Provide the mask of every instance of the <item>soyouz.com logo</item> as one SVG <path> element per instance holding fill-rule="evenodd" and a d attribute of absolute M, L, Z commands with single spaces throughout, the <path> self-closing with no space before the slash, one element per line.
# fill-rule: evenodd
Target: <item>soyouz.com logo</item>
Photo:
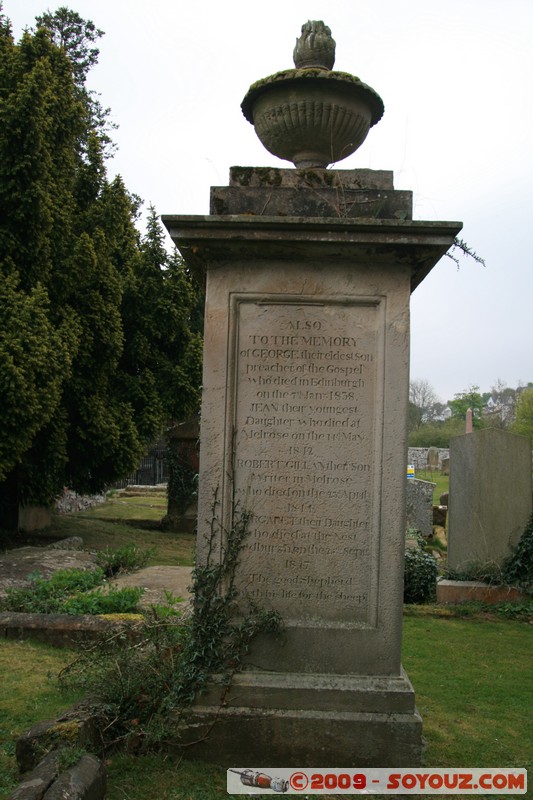
<path fill-rule="evenodd" d="M 233 794 L 281 794 L 318 795 L 326 792 L 330 794 L 395 794 L 410 795 L 427 794 L 512 795 L 525 794 L 527 790 L 527 771 L 523 769 L 492 768 L 452 769 L 431 768 L 395 769 L 348 769 L 234 768 L 227 771 L 227 792 Z"/>

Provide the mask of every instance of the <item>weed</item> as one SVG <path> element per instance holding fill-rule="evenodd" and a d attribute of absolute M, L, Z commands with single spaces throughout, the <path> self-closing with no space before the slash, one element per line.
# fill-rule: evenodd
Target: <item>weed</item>
<path fill-rule="evenodd" d="M 492 585 L 502 585 L 504 582 L 501 566 L 496 562 L 482 562 L 474 561 L 466 564 L 460 569 L 455 569 L 449 568 L 445 570 L 445 577 L 450 580 L 461 581 L 480 581 Z"/>
<path fill-rule="evenodd" d="M 87 751 L 83 748 L 70 746 L 60 748 L 58 752 L 58 759 L 57 764 L 59 773 L 63 772 L 76 765 Z"/>
<path fill-rule="evenodd" d="M 106 592 L 94 588 L 103 582 L 105 576 L 103 570 L 98 567 L 93 570 L 70 569 L 56 571 L 50 579 L 46 580 L 37 575 L 33 576 L 30 587 L 8 589 L 5 597 L 0 602 L 0 610 L 31 613 L 101 614 L 118 613 L 126 613 L 134 611 L 144 590 L 135 588 L 110 589 Z"/>
<path fill-rule="evenodd" d="M 112 577 L 120 573 L 131 572 L 143 568 L 154 554 L 154 549 L 142 549 L 132 543 L 113 550 L 108 549 L 97 554 L 97 563 L 103 571 L 106 577 Z"/>
<path fill-rule="evenodd" d="M 105 592 L 99 589 L 83 594 L 77 594 L 63 602 L 62 613 L 74 615 L 124 614 L 131 613 L 135 611 L 144 592 L 143 588 L 135 587 L 125 587 L 121 589 L 110 588 Z"/>
<path fill-rule="evenodd" d="M 84 570 L 74 569 L 57 570 L 48 581 L 35 573 L 32 577 L 30 587 L 12 588 L 8 589 L 5 597 L 0 602 L 0 609 L 8 611 L 38 613 L 61 613 L 65 598 L 77 592 L 88 590 L 103 582 L 104 574 L 102 569 Z"/>
<path fill-rule="evenodd" d="M 248 532 L 249 513 L 235 510 L 233 528 L 223 532 L 216 516 L 217 502 L 215 496 L 205 564 L 193 571 L 194 608 L 190 618 L 177 622 L 175 613 L 155 606 L 151 608 L 139 637 L 134 642 L 125 635 L 109 637 L 94 645 L 64 670 L 61 677 L 66 685 L 83 686 L 107 706 L 110 720 L 106 730 L 107 743 L 114 743 L 127 738 L 143 748 L 164 741 L 168 735 L 168 720 L 171 712 L 183 713 L 192 703 L 214 673 L 222 675 L 229 683 L 233 674 L 239 669 L 253 639 L 261 631 L 276 631 L 280 625 L 279 615 L 250 606 L 247 616 L 236 621 L 233 614 L 237 593 L 235 587 L 235 572 L 243 542 Z M 214 545 L 222 532 L 224 543 L 221 558 L 214 558 Z M 177 726 L 174 718 L 172 730 Z"/>

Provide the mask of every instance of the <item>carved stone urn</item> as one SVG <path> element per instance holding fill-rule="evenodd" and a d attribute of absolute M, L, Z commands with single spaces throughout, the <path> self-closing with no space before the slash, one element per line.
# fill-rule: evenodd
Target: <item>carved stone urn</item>
<path fill-rule="evenodd" d="M 383 102 L 376 92 L 353 75 L 332 70 L 335 56 L 335 44 L 329 28 L 321 21 L 310 21 L 302 26 L 302 36 L 297 40 L 293 55 L 295 68 L 276 73 L 253 84 L 242 101 L 241 108 L 246 119 L 253 124 L 258 137 L 267 150 L 278 157 L 293 162 L 297 168 L 323 168 L 352 154 L 364 141 L 370 128 L 380 120 L 384 111 Z"/>

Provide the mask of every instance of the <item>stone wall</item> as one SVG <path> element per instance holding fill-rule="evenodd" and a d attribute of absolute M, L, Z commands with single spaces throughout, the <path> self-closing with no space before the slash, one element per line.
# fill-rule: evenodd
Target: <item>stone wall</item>
<path fill-rule="evenodd" d="M 105 502 L 106 498 L 104 494 L 92 495 L 80 495 L 69 489 L 65 489 L 63 494 L 56 502 L 56 510 L 60 513 L 69 513 L 81 511 L 88 509 Z"/>
<path fill-rule="evenodd" d="M 425 470 L 427 467 L 427 461 L 429 448 L 417 447 L 408 447 L 408 459 L 407 463 L 414 465 L 416 470 Z M 439 470 L 442 466 L 443 459 L 449 459 L 449 448 L 439 448 Z"/>

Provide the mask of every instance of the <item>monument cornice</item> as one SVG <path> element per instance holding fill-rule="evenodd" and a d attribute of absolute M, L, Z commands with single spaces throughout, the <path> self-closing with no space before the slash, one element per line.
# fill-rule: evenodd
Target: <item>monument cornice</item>
<path fill-rule="evenodd" d="M 273 217 L 240 214 L 236 215 L 166 215 L 161 218 L 171 237 L 191 269 L 203 272 L 221 265 L 229 260 L 243 259 L 260 260 L 271 259 L 282 260 L 301 256 L 306 258 L 327 256 L 329 261 L 355 259 L 381 264 L 389 262 L 407 264 L 412 269 L 411 292 L 415 289 L 452 245 L 463 224 L 457 221 L 428 221 L 362 218 Z"/>

